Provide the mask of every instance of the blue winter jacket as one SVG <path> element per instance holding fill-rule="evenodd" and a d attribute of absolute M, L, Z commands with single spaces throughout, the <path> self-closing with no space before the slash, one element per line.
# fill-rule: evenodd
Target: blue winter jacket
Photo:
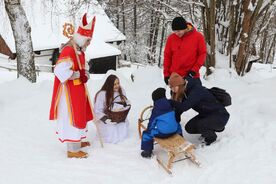
<path fill-rule="evenodd" d="M 196 82 L 195 79 L 194 79 L 190 77 L 185 78 L 188 82 L 185 93 L 186 93 L 186 98 L 184 98 L 182 102 L 171 101 L 172 106 L 175 107 L 178 112 L 183 112 L 188 110 L 191 108 L 199 113 L 199 114 L 204 116 L 213 113 L 223 113 L 228 114 L 228 113 L 225 108 L 222 104 L 218 102 L 211 92 L 208 91 L 208 89 Z"/>
<path fill-rule="evenodd" d="M 177 132 L 177 131 L 179 124 L 175 119 L 175 113 L 169 101 L 165 98 L 162 98 L 154 102 L 154 105 L 151 116 L 149 120 L 148 129 L 147 131 L 154 131 L 151 133 L 158 134 L 171 134 Z"/>

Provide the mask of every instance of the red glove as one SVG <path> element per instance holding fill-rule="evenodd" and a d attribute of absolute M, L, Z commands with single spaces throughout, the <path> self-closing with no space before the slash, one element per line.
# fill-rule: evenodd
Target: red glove
<path fill-rule="evenodd" d="M 83 69 L 81 70 L 80 71 L 80 79 L 82 83 L 86 83 L 88 81 L 88 77 L 87 77 L 84 69 Z"/>

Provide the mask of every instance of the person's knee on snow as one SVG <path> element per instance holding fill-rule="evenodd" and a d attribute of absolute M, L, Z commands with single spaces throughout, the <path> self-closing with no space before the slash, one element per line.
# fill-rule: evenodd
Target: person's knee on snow
<path fill-rule="evenodd" d="M 199 133 L 195 123 L 193 122 L 189 122 L 185 125 L 185 129 L 187 133 L 194 134 L 198 134 Z"/>

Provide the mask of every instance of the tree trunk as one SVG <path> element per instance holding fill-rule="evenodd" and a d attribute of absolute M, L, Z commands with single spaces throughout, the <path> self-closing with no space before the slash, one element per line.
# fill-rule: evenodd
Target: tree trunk
<path fill-rule="evenodd" d="M 160 20 L 161 14 L 157 12 L 156 15 L 154 23 L 154 31 L 151 50 L 152 59 L 152 63 L 156 63 L 157 55 L 157 48 L 156 50 L 157 45 L 157 41 L 159 33 L 160 24 Z M 159 3 L 157 3 L 157 10 L 161 11 L 162 5 Z M 163 2 L 163 0 L 160 1 Z"/>
<path fill-rule="evenodd" d="M 244 0 L 243 3 L 243 10 L 244 16 L 242 24 L 242 31 L 240 36 L 240 40 L 239 49 L 235 66 L 236 68 L 236 70 L 239 75 L 243 75 L 248 60 L 249 52 L 250 40 L 252 31 L 255 25 L 256 20 L 259 13 L 259 11 L 263 3 L 263 0 L 259 0 L 256 5 L 253 13 L 249 8 L 250 0 Z"/>
<path fill-rule="evenodd" d="M 120 20 L 120 11 L 119 0 L 116 0 L 117 16 L 116 25 L 119 30 Z"/>
<path fill-rule="evenodd" d="M 162 57 L 162 52 L 164 44 L 165 31 L 167 27 L 167 22 L 166 24 L 164 17 L 162 20 L 163 25 L 162 23 L 161 39 L 159 51 L 159 53 L 158 66 L 161 67 L 161 57 L 162 59 L 161 55 Z"/>
<path fill-rule="evenodd" d="M 240 34 L 241 29 L 242 17 L 241 4 L 240 0 L 237 0 L 237 2 L 238 3 L 234 4 L 234 29 L 232 33 L 233 43 L 232 42 L 233 49 L 238 43 L 238 42 Z"/>
<path fill-rule="evenodd" d="M 122 20 L 123 32 L 124 36 L 126 34 L 126 30 L 125 17 L 125 2 L 124 0 L 121 4 L 122 14 Z"/>
<path fill-rule="evenodd" d="M 134 0 L 133 13 L 133 32 L 135 40 L 136 40 L 137 34 L 137 0 Z"/>
<path fill-rule="evenodd" d="M 274 61 L 274 59 L 276 55 L 275 56 L 276 48 L 276 42 L 275 44 L 276 40 L 276 34 L 274 34 L 274 37 L 271 48 L 272 49 L 271 62 L 270 61 L 271 65 Z"/>
<path fill-rule="evenodd" d="M 262 28 L 263 28 L 265 24 L 267 24 L 266 20 L 270 17 L 267 17 L 271 15 L 267 12 L 269 12 L 269 7 L 266 7 L 265 10 L 262 11 L 265 11 L 263 17 L 262 15 L 262 20 L 260 26 Z M 258 29 L 256 35 L 257 33 L 257 35 L 254 41 L 256 43 L 258 40 L 260 36 L 264 30 L 264 29 Z"/>
<path fill-rule="evenodd" d="M 134 0 L 133 11 L 133 33 L 134 43 L 134 47 L 137 47 L 138 43 L 137 38 L 137 0 Z M 136 57 L 137 59 L 137 49 L 134 49 L 134 61 L 132 62 L 137 62 Z"/>
<path fill-rule="evenodd" d="M 204 7 L 202 12 L 203 16 L 204 17 L 206 17 L 206 21 L 203 17 L 204 33 L 207 44 L 210 46 L 210 49 L 207 55 L 206 64 L 206 74 L 209 75 L 212 73 L 211 68 L 211 67 L 215 67 L 216 59 L 216 55 L 215 50 L 216 46 L 215 39 L 215 16 L 216 0 L 210 0 L 210 4 L 209 5 L 211 7 L 208 7 L 208 4 L 207 0 L 204 0 L 205 9 Z"/>
<path fill-rule="evenodd" d="M 267 29 L 263 32 L 262 36 L 262 40 L 261 44 L 260 51 L 259 55 L 262 63 L 263 63 L 267 62 L 263 59 L 265 59 L 265 47 L 267 43 L 268 30 Z"/>
<path fill-rule="evenodd" d="M 233 35 L 235 23 L 234 25 L 235 20 L 234 22 L 235 16 L 234 18 L 234 13 L 235 3 L 234 5 L 233 1 L 229 1 L 230 3 L 230 16 L 229 31 L 228 46 L 227 51 L 227 55 L 229 55 L 229 68 L 233 67 L 232 66 L 232 51 L 234 43 L 234 39 Z"/>
<path fill-rule="evenodd" d="M 210 29 L 211 27 L 210 34 L 210 63 L 209 63 L 211 67 L 215 67 L 216 61 L 216 47 L 215 30 L 215 12 L 216 4 L 216 0 L 210 0 Z M 210 75 L 211 74 L 210 70 L 210 68 L 208 73 L 207 71 L 207 76 L 209 72 Z"/>
<path fill-rule="evenodd" d="M 29 24 L 25 13 L 23 8 L 20 3 L 20 0 L 5 0 L 5 8 L 9 17 L 14 36 L 17 56 L 17 63 L 18 71 L 19 75 L 26 77 L 29 81 L 33 83 L 36 82 L 36 75 L 35 71 L 34 58 L 32 42 L 31 37 L 31 29 Z"/>
<path fill-rule="evenodd" d="M 166 32 L 167 28 L 167 24 L 168 25 L 166 20 L 164 16 L 162 19 L 162 25 L 161 38 L 160 42 L 159 55 L 158 62 L 158 66 L 161 67 L 161 61 L 163 53 L 163 51 L 162 53 L 164 45 Z M 165 3 L 169 5 L 170 4 L 170 0 L 166 0 Z M 167 12 L 167 7 L 161 6 L 163 7 L 165 12 Z"/>
<path fill-rule="evenodd" d="M 276 34 L 274 34 L 273 40 L 270 47 L 269 48 L 267 55 L 266 62 L 264 63 L 271 63 L 272 64 L 274 60 L 274 57 L 276 56 L 274 56 L 276 48 L 275 47 L 276 43 L 275 45 L 276 39 Z M 274 50 L 274 52 L 271 51 Z M 271 57 L 271 62 L 270 60 Z"/>
<path fill-rule="evenodd" d="M 152 49 L 151 47 L 152 61 L 154 63 L 156 63 L 156 57 L 157 53 L 156 55 L 157 40 L 159 32 L 160 20 L 160 18 L 158 16 L 161 16 L 158 14 L 156 18 L 155 21 L 155 26 L 153 38 Z"/>
<path fill-rule="evenodd" d="M 122 14 L 122 20 L 123 34 L 126 35 L 126 25 L 125 10 L 125 2 L 124 0 L 121 4 Z M 122 53 L 122 57 L 125 61 L 127 58 L 126 53 L 124 53 L 126 52 Z M 124 45 L 124 49 L 125 47 L 125 42 L 124 42 L 120 44 Z"/>
<path fill-rule="evenodd" d="M 151 51 L 153 40 L 153 39 L 155 24 L 154 12 L 152 9 L 151 13 L 152 17 L 151 15 L 150 26 L 150 28 L 148 40 L 148 48 L 147 55 L 148 63 L 152 64 L 152 55 Z"/>

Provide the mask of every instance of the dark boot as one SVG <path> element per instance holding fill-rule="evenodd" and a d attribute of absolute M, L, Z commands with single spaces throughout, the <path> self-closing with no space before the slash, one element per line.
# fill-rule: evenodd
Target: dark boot
<path fill-rule="evenodd" d="M 211 137 L 213 138 L 205 138 L 205 145 L 208 146 L 214 142 L 216 141 L 216 137 Z"/>
<path fill-rule="evenodd" d="M 224 126 L 222 129 L 216 130 L 216 132 L 223 132 L 225 128 Z"/>
<path fill-rule="evenodd" d="M 149 151 L 145 150 L 141 152 L 141 156 L 144 158 L 151 158 L 152 154 L 152 151 Z"/>

